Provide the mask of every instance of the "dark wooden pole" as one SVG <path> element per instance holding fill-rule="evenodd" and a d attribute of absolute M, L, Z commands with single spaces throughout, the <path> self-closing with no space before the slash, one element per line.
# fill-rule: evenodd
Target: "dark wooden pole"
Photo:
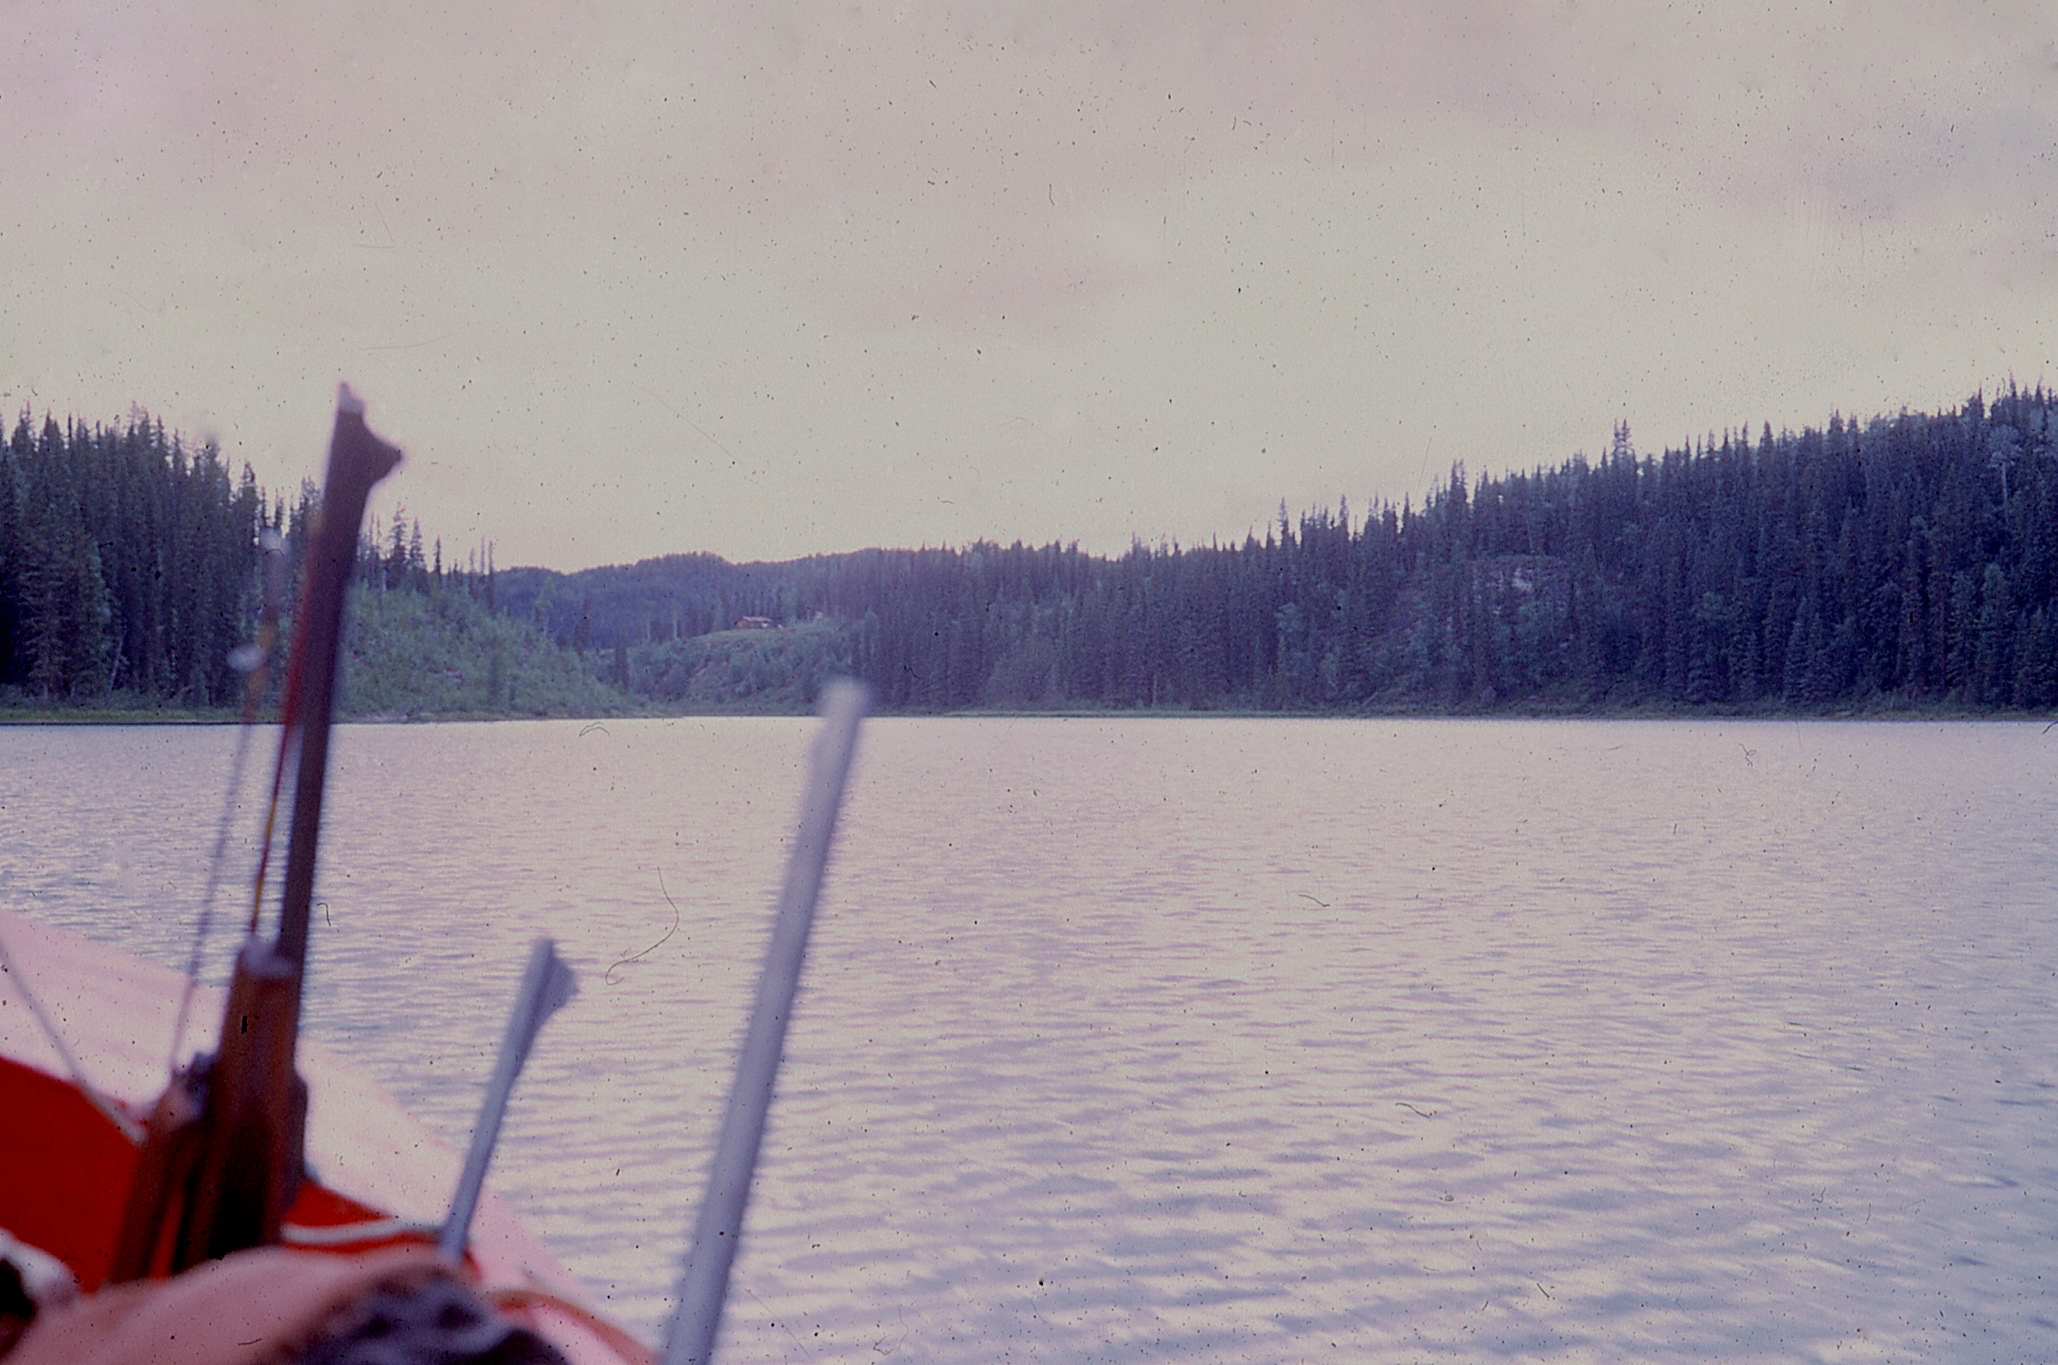
<path fill-rule="evenodd" d="M 362 403 L 345 386 L 339 399 L 317 530 L 311 550 L 295 624 L 295 673 L 298 684 L 298 754 L 295 797 L 276 951 L 298 969 L 304 968 L 345 602 L 368 496 L 374 486 L 399 464 L 401 452 L 368 431 Z"/>
<path fill-rule="evenodd" d="M 302 1171 L 306 1090 L 294 1067 L 344 608 L 369 491 L 399 463 L 400 451 L 367 430 L 362 403 L 345 386 L 340 393 L 323 492 L 296 613 L 280 744 L 297 755 L 295 797 L 277 941 L 249 940 L 238 956 L 216 1054 L 177 1076 L 152 1113 L 109 1279 L 124 1280 L 181 1270 L 250 1247 L 275 1243 Z"/>

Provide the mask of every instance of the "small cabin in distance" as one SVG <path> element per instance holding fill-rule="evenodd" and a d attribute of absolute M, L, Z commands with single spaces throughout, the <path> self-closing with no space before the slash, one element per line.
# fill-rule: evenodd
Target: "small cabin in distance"
<path fill-rule="evenodd" d="M 732 628 L 736 630 L 769 630 L 774 628 L 774 622 L 769 618 L 762 616 L 745 616 L 738 619 Z"/>

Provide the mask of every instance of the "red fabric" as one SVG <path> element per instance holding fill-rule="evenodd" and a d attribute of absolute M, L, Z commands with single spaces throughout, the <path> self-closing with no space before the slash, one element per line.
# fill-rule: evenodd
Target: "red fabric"
<path fill-rule="evenodd" d="M 0 1225 L 22 1241 L 51 1253 L 67 1265 L 87 1293 L 98 1287 L 106 1277 L 136 1159 L 136 1147 L 70 1084 L 0 1056 L 0 1172 L 35 1172 L 34 1178 L 0 1178 Z"/>

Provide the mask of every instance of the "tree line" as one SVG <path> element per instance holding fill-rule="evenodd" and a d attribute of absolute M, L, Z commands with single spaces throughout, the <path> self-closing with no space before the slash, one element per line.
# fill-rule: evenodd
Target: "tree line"
<path fill-rule="evenodd" d="M 283 604 L 289 614 L 296 571 L 291 548 L 302 544 L 320 493 L 304 481 L 293 501 L 263 492 L 247 464 L 234 478 L 212 442 L 194 448 L 139 409 L 123 424 L 91 424 L 21 413 L 0 449 L 0 702 L 219 709 L 239 700 L 244 675 L 236 667 L 238 647 L 253 640 L 261 592 L 259 535 L 274 531 L 289 551 Z M 398 516 L 361 539 L 356 573 L 361 590 L 452 598 L 429 620 L 469 622 L 458 602 L 478 602 L 490 615 L 494 572 L 489 547 L 471 553 L 465 566 L 445 568 L 440 541 L 425 554 L 420 524 Z M 588 701 L 599 694 L 535 651 L 525 628 L 510 636 L 504 623 L 487 628 L 500 667 L 475 667 L 479 707 L 562 708 L 566 696 Z M 378 705 L 407 694 L 380 669 L 358 689 Z M 391 641 L 406 639 L 411 658 L 433 651 L 411 634 L 389 628 L 377 636 L 381 662 L 392 655 Z M 444 683 L 454 670 L 423 664 L 402 670 Z M 418 618 L 398 608 L 380 621 Z"/>
<path fill-rule="evenodd" d="M 1469 480 L 1461 466 L 1422 500 L 1310 511 L 1229 544 L 1135 546 L 1116 557 L 1056 544 L 866 551 L 763 565 L 690 554 L 574 573 L 496 567 L 486 546 L 455 566 L 403 515 L 363 537 L 358 558 L 362 591 L 423 597 L 433 606 L 382 608 L 363 694 L 381 709 L 564 710 L 632 694 L 658 704 L 717 709 L 800 708 L 837 671 L 864 677 L 890 710 L 1065 706 L 1324 711 L 1845 710 L 1927 705 L 2041 711 L 2058 703 L 2058 442 L 2051 394 L 2013 388 L 1945 412 L 1830 421 L 1798 432 L 1725 432 L 1655 454 L 1639 453 L 1624 426 L 1600 457 Z M 258 594 L 258 533 L 270 529 L 297 543 L 319 495 L 305 482 L 290 504 L 139 412 L 119 427 L 20 417 L 0 451 L 0 700 L 223 707 L 239 690 L 231 651 L 251 636 Z M 595 692 L 551 657 L 574 655 Z"/>
<path fill-rule="evenodd" d="M 248 467 L 234 480 L 212 442 L 193 450 L 140 411 L 121 427 L 58 422 L 47 414 L 38 429 L 24 411 L 0 451 L 0 691 L 44 701 L 102 701 L 119 693 L 202 707 L 224 705 L 238 687 L 229 654 L 248 637 L 257 550 L 254 538 L 269 512 Z"/>
<path fill-rule="evenodd" d="M 738 566 L 701 554 L 570 574 L 519 568 L 500 575 L 500 606 L 593 658 L 595 670 L 655 701 L 692 700 L 692 677 L 768 676 L 767 686 L 793 687 L 776 658 L 816 676 L 846 663 L 893 709 L 1070 706 L 1285 710 L 1831 710 L 1919 705 L 2038 710 L 2058 704 L 2058 444 L 2050 394 L 2015 389 L 1949 411 L 1830 422 L 1796 432 L 1731 430 L 1654 454 L 1639 453 L 1624 426 L 1600 456 L 1470 481 L 1460 466 L 1422 501 L 1308 512 L 1224 546 L 1138 545 L 1113 558 L 1054 544 L 862 552 Z M 805 648 L 774 653 L 737 623 L 816 627 Z"/>

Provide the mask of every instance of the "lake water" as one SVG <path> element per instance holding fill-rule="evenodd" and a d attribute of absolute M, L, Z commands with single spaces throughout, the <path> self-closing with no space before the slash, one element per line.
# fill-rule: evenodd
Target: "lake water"
<path fill-rule="evenodd" d="M 884 719 L 867 725 L 724 1327 L 724 1361 L 2034 1360 L 2058 1358 L 2058 743 L 2040 724 L 1630 723 L 1280 720 Z M 797 800 L 810 721 L 727 719 L 347 727 L 338 733 L 313 954 L 312 1031 L 365 1064 L 453 1144 L 462 1144 L 531 936 L 550 932 L 582 973 L 581 995 L 547 1028 L 512 1112 L 494 1180 L 626 1323 L 657 1333 L 724 1093 Z M 0 728 L 0 896 L 8 906 L 182 966 L 235 736 L 225 729 Z"/>

